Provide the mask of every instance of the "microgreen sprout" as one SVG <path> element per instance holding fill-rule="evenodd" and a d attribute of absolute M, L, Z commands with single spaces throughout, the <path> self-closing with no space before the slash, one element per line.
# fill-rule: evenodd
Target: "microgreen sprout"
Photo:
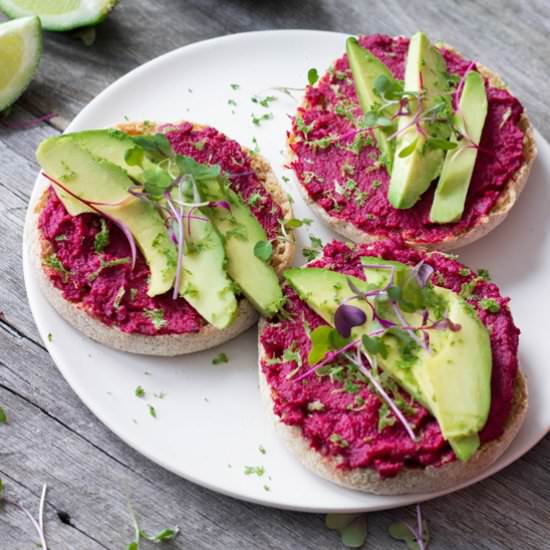
<path fill-rule="evenodd" d="M 38 535 L 42 550 L 48 550 L 47 544 L 44 531 L 44 512 L 46 500 L 47 484 L 43 485 L 39 504 L 38 521 L 36 521 L 32 514 L 23 506 L 16 501 L 6 497 L 4 494 L 4 486 L 2 481 L 0 478 L 0 505 L 2 503 L 13 506 L 23 512 L 31 522 Z"/>
<path fill-rule="evenodd" d="M 141 539 L 146 540 L 157 544 L 172 541 L 177 537 L 181 529 L 177 525 L 173 528 L 165 528 L 155 534 L 149 534 L 142 530 L 130 499 L 128 495 L 127 499 L 128 507 L 134 531 L 134 540 L 127 546 L 127 550 L 139 550 Z"/>
<path fill-rule="evenodd" d="M 408 522 L 396 522 L 391 524 L 388 529 L 390 536 L 395 539 L 406 543 L 409 550 L 427 550 L 430 538 L 428 524 L 423 518 L 420 504 L 416 504 L 416 527 L 411 526 Z"/>

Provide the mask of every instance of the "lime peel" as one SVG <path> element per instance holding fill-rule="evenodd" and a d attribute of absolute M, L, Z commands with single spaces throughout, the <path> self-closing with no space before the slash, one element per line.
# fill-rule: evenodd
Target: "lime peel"
<path fill-rule="evenodd" d="M 14 103 L 25 90 L 31 81 L 35 70 L 39 63 L 42 51 L 42 36 L 40 20 L 38 17 L 27 17 L 0 24 L 0 111 L 4 110 Z"/>
<path fill-rule="evenodd" d="M 0 0 L 0 10 L 11 18 L 18 18 L 28 16 L 39 16 L 44 30 L 55 31 L 66 31 L 85 26 L 94 26 L 104 20 L 119 0 Z"/>

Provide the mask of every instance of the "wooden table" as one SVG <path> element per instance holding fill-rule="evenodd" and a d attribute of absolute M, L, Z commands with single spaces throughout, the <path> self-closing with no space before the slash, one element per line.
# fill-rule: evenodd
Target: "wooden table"
<path fill-rule="evenodd" d="M 324 528 L 322 516 L 273 510 L 226 498 L 174 476 L 136 453 L 105 428 L 83 405 L 58 372 L 38 336 L 28 305 L 22 278 L 21 241 L 25 211 L 37 170 L 33 152 L 41 139 L 57 133 L 101 90 L 131 69 L 163 53 L 189 43 L 229 33 L 272 28 L 310 28 L 362 33 L 410 34 L 421 28 L 434 39 L 441 38 L 501 73 L 528 110 L 537 129 L 550 140 L 549 77 L 550 61 L 550 5 L 547 0 L 519 1 L 426 1 L 250 0 L 122 0 L 109 19 L 98 28 L 96 44 L 88 48 L 71 34 L 46 33 L 43 59 L 34 82 L 17 105 L 9 121 L 25 121 L 52 111 L 59 115 L 50 123 L 22 131 L 0 126 L 0 311 L 0 404 L 9 414 L 10 423 L 0 426 L 0 474 L 9 495 L 35 510 L 44 481 L 50 486 L 46 516 L 47 534 L 51 549 L 90 550 L 126 548 L 132 534 L 124 489 L 126 485 L 145 529 L 181 525 L 182 535 L 168 548 L 189 549 L 306 549 L 341 548 L 337 534 Z M 546 437 L 537 447 L 500 474 L 459 493 L 432 501 L 423 506 L 430 523 L 434 549 L 550 549 L 550 437 Z M 0 511 L 0 550 L 31 549 L 36 539 L 27 517 L 10 506 Z M 368 549 L 406 548 L 388 537 L 387 526 L 396 519 L 412 518 L 413 510 L 409 508 L 369 515 Z"/>

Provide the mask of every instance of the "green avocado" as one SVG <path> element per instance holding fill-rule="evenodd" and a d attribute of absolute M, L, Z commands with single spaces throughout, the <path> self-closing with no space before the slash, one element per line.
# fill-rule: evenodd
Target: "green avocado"
<path fill-rule="evenodd" d="M 273 316 L 280 308 L 283 298 L 277 275 L 269 262 L 265 262 L 255 255 L 254 250 L 257 243 L 261 241 L 267 241 L 267 236 L 263 227 L 238 195 L 225 184 L 221 178 L 197 181 L 200 196 L 203 201 L 227 201 L 230 206 L 230 211 L 219 207 L 207 207 L 203 208 L 218 231 L 222 236 L 228 260 L 227 269 L 230 276 L 244 294 L 261 314 L 267 317 Z"/>
<path fill-rule="evenodd" d="M 380 102 L 380 98 L 374 91 L 374 83 L 378 77 L 383 76 L 392 82 L 394 79 L 392 73 L 386 65 L 367 49 L 361 46 L 355 37 L 349 37 L 346 42 L 346 47 L 348 59 L 351 68 L 356 91 L 363 113 L 368 113 Z M 380 128 L 375 129 L 375 135 L 378 146 L 382 154 L 382 158 L 390 173 L 394 154 L 393 142 L 387 138 L 395 129 L 393 125 L 388 128 L 388 132 Z M 398 105 L 387 108 L 384 114 L 389 118 L 397 111 Z"/>
<path fill-rule="evenodd" d="M 386 359 L 378 356 L 379 365 L 406 391 L 429 410 L 437 420 L 444 436 L 450 443 L 459 459 L 467 461 L 479 446 L 478 433 L 487 421 L 491 398 L 490 387 L 492 360 L 489 336 L 473 310 L 457 295 L 447 289 L 432 287 L 437 299 L 432 299 L 433 304 L 447 303 L 447 315 L 452 321 L 461 325 L 461 329 L 456 332 L 448 330 L 430 330 L 430 352 L 417 346 L 413 353 L 406 352 L 400 338 L 388 332 L 382 337 L 388 351 Z M 341 302 L 353 294 L 348 283 L 349 279 L 362 290 L 386 286 L 390 270 L 369 268 L 364 271 L 368 282 L 339 273 L 317 268 L 293 268 L 285 272 L 285 277 L 301 298 L 329 324 L 334 325 L 334 313 Z M 372 319 L 369 305 L 359 300 L 348 302 L 362 309 L 367 313 L 367 324 L 353 329 L 352 336 L 357 338 L 372 331 L 380 325 Z M 408 313 L 403 311 L 403 315 L 410 326 L 419 326 L 422 322 L 420 312 Z M 364 264 L 378 264 L 391 263 L 376 258 L 363 258 Z M 404 274 L 411 268 L 397 262 L 390 262 Z M 384 318 L 395 320 L 389 307 L 384 310 Z M 430 317 L 434 317 L 434 307 L 429 307 Z M 384 307 L 383 301 L 376 306 L 379 311 Z"/>
<path fill-rule="evenodd" d="M 62 137 L 63 139 L 72 140 L 95 156 L 109 161 L 123 169 L 131 178 L 141 183 L 143 182 L 142 176 L 143 170 L 151 167 L 153 163 L 145 156 L 141 165 L 131 165 L 127 163 L 126 158 L 128 151 L 138 148 L 136 144 L 129 135 L 121 131 L 114 129 L 95 129 L 66 134 Z"/>
<path fill-rule="evenodd" d="M 200 314 L 207 321 L 218 329 L 224 329 L 234 320 L 237 312 L 237 301 L 232 283 L 225 269 L 227 261 L 222 238 L 209 220 L 192 219 L 185 223 L 185 245 L 182 266 L 182 273 L 179 292 Z M 193 216 L 201 215 L 195 210 Z M 186 216 L 190 210 L 186 209 Z"/>
<path fill-rule="evenodd" d="M 463 214 L 465 202 L 476 160 L 478 151 L 476 147 L 479 143 L 487 114 L 488 104 L 484 81 L 482 76 L 477 71 L 470 71 L 465 78 L 464 85 L 459 103 L 459 110 L 455 117 L 455 123 L 459 132 L 466 137 L 460 141 L 453 135 L 451 142 L 456 143 L 457 147 L 447 152 L 435 193 L 430 213 L 430 221 L 434 223 L 448 223 L 458 221 Z"/>
<path fill-rule="evenodd" d="M 446 63 L 439 51 L 432 45 L 424 33 L 417 33 L 411 38 L 408 50 L 405 73 L 404 90 L 422 95 L 419 99 L 411 100 L 411 114 L 399 118 L 397 142 L 388 194 L 389 201 L 395 208 L 402 209 L 411 208 L 428 188 L 430 184 L 440 173 L 444 157 L 443 151 L 430 145 L 430 139 L 447 140 L 450 134 L 449 124 L 421 119 L 415 125 L 415 118 L 420 114 L 425 117 L 450 107 L 449 87 Z"/>
<path fill-rule="evenodd" d="M 114 206 L 97 204 L 94 209 L 58 188 L 56 190 L 67 210 L 73 217 L 85 212 L 102 213 L 126 225 L 134 237 L 147 262 L 151 273 L 148 289 L 148 295 L 153 296 L 165 293 L 173 286 L 176 269 L 176 249 L 167 234 L 163 220 L 154 207 L 129 194 L 127 189 L 133 184 L 124 170 L 110 161 L 98 158 L 79 146 L 75 141 L 62 136 L 47 139 L 40 144 L 36 153 L 38 161 L 45 172 L 79 197 L 95 203 L 122 203 Z"/>

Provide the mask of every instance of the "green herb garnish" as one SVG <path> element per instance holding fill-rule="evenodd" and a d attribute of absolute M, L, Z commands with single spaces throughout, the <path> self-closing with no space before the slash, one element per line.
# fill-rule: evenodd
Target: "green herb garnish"
<path fill-rule="evenodd" d="M 247 475 L 255 475 L 259 477 L 262 477 L 265 473 L 265 468 L 262 466 L 245 466 L 244 469 L 244 474 Z"/>
<path fill-rule="evenodd" d="M 150 320 L 154 326 L 156 330 L 160 330 L 164 326 L 165 326 L 167 322 L 164 318 L 164 312 L 160 307 L 155 309 L 144 309 L 143 314 Z"/>
<path fill-rule="evenodd" d="M 212 359 L 212 365 L 216 365 L 229 362 L 229 358 L 225 352 L 220 352 L 217 356 Z"/>
<path fill-rule="evenodd" d="M 482 309 L 491 313 L 497 313 L 500 311 L 501 307 L 499 303 L 494 299 L 492 298 L 486 298 L 479 301 L 479 304 Z"/>
<path fill-rule="evenodd" d="M 100 218 L 100 222 L 101 226 L 100 231 L 95 235 L 94 244 L 94 248 L 97 253 L 103 252 L 108 245 L 110 241 L 110 235 L 108 226 L 104 218 Z"/>
<path fill-rule="evenodd" d="M 319 77 L 319 76 L 318 72 L 316 68 L 311 68 L 308 70 L 307 77 L 308 83 L 312 86 L 318 81 Z"/>
<path fill-rule="evenodd" d="M 135 389 L 135 391 L 134 392 L 136 397 L 141 398 L 145 397 L 145 392 L 144 388 L 140 385 L 138 385 Z"/>
<path fill-rule="evenodd" d="M 254 255 L 262 261 L 267 262 L 271 259 L 273 252 L 273 247 L 271 242 L 262 240 L 257 242 L 254 247 Z"/>

